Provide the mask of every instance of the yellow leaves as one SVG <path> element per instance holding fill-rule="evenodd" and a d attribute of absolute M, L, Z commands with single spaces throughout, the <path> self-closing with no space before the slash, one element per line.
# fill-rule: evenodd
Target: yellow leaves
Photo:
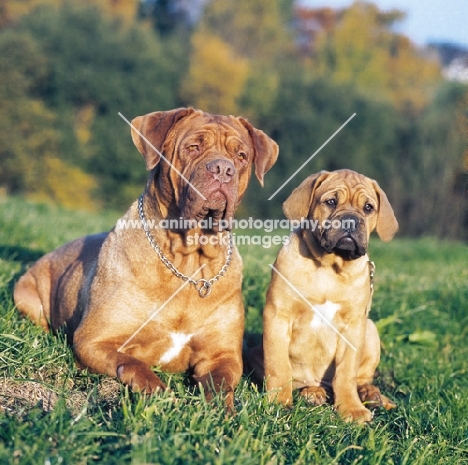
<path fill-rule="evenodd" d="M 58 146 L 59 133 L 54 126 L 56 115 L 44 106 L 42 101 L 24 98 L 16 101 L 14 106 L 10 104 L 9 111 L 0 121 L 0 153 L 3 157 L 0 167 L 0 186 L 4 186 L 5 191 L 24 192 L 27 197 L 37 200 L 55 202 L 67 207 L 94 210 L 97 204 L 91 198 L 96 185 L 93 177 L 59 159 Z"/>
<path fill-rule="evenodd" d="M 92 0 L 91 4 L 95 3 L 106 13 L 113 17 L 117 17 L 125 26 L 129 26 L 134 23 L 138 7 L 139 1 L 137 0 Z"/>
<path fill-rule="evenodd" d="M 421 110 L 427 103 L 432 95 L 437 83 L 440 82 L 440 69 L 437 63 L 423 56 L 409 40 L 392 32 L 388 26 L 394 18 L 398 18 L 398 12 L 381 13 L 375 5 L 356 1 L 343 15 L 341 20 L 332 30 L 323 30 L 317 39 L 316 58 L 317 69 L 321 75 L 330 77 L 338 84 L 353 83 L 364 93 L 374 98 L 384 98 L 400 109 L 409 105 L 417 111 Z"/>
<path fill-rule="evenodd" d="M 96 111 L 93 105 L 88 103 L 77 110 L 75 117 L 74 129 L 78 142 L 84 145 L 88 143 L 92 135 L 91 129 L 95 116 Z"/>
<path fill-rule="evenodd" d="M 410 103 L 415 110 L 419 111 L 427 104 L 429 100 L 434 94 L 435 90 L 441 79 L 440 68 L 439 64 L 435 61 L 422 56 L 418 52 L 407 37 L 393 37 L 392 49 L 395 51 L 388 57 L 386 64 L 386 68 L 388 79 L 387 84 L 388 94 L 390 99 L 399 109 L 407 103 Z"/>
<path fill-rule="evenodd" d="M 184 98 L 192 105 L 205 111 L 220 114 L 235 114 L 238 110 L 238 101 L 244 91 L 244 87 L 248 77 L 249 70 L 248 61 L 244 58 L 237 56 L 232 47 L 215 35 L 199 31 L 194 34 L 192 41 L 193 49 L 190 64 L 189 73 L 183 81 L 181 92 Z"/>
<path fill-rule="evenodd" d="M 93 177 L 81 171 L 79 168 L 67 165 L 63 160 L 52 156 L 47 156 L 44 160 L 41 168 L 42 182 L 38 190 L 32 192 L 27 196 L 35 200 L 48 201 L 52 201 L 68 208 L 74 208 L 90 210 L 96 210 L 97 205 L 92 198 L 92 191 L 97 187 Z"/>

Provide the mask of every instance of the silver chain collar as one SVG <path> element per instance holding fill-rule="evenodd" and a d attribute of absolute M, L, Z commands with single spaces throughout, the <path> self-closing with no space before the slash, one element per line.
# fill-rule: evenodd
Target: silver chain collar
<path fill-rule="evenodd" d="M 164 265 L 177 277 L 192 284 L 198 292 L 200 297 L 207 297 L 211 292 L 212 285 L 222 277 L 226 272 L 231 262 L 233 246 L 233 242 L 231 233 L 228 230 L 229 242 L 225 263 L 217 274 L 209 280 L 203 278 L 196 280 L 180 272 L 175 266 L 163 253 L 150 232 L 143 209 L 143 204 L 144 194 L 141 194 L 138 201 L 138 210 L 140 219 L 142 223 L 145 234 L 150 244 L 157 254 Z"/>

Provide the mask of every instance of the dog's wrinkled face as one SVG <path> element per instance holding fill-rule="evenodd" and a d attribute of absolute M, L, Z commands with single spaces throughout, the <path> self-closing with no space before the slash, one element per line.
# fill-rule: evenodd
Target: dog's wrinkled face
<path fill-rule="evenodd" d="M 398 229 L 398 225 L 392 209 L 385 194 L 380 188 L 376 182 L 351 170 L 341 170 L 332 172 L 321 172 L 306 179 L 291 195 L 285 202 L 283 207 L 287 217 L 291 219 L 309 218 L 315 226 L 313 232 L 321 248 L 327 253 L 333 253 L 341 256 L 346 259 L 355 259 L 367 253 L 368 244 L 370 233 L 375 229 L 382 240 L 389 241 Z"/>
<path fill-rule="evenodd" d="M 199 220 L 211 217 L 215 220 L 230 220 L 247 187 L 253 164 L 258 180 L 263 184 L 263 176 L 275 162 L 278 154 L 278 145 L 260 130 L 254 128 L 243 118 L 213 115 L 192 109 L 180 109 L 167 112 L 157 112 L 136 118 L 131 122 L 137 131 L 132 130 L 133 141 L 146 160 L 147 168 L 155 171 L 155 179 L 160 202 L 166 206 L 170 216 Z M 145 138 L 168 159 L 160 162 L 158 153 L 143 139 Z"/>

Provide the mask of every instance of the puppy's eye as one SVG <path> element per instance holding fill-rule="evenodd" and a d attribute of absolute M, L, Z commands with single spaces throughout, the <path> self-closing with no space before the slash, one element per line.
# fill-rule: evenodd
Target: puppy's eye
<path fill-rule="evenodd" d="M 331 207 L 335 207 L 337 204 L 337 203 L 336 199 L 332 198 L 330 199 L 329 199 L 324 202 L 327 206 Z"/>
<path fill-rule="evenodd" d="M 242 161 L 247 160 L 247 156 L 244 152 L 240 152 L 237 154 L 237 158 Z"/>
<path fill-rule="evenodd" d="M 364 211 L 367 213 L 371 213 L 374 209 L 374 206 L 372 204 L 368 203 L 366 203 L 364 207 Z"/>

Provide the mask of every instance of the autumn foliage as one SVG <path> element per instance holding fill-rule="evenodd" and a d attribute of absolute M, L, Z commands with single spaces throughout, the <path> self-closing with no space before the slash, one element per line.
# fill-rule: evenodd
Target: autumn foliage
<path fill-rule="evenodd" d="M 124 208 L 139 194 L 147 174 L 132 145 L 127 125 L 118 115 L 118 111 L 130 118 L 151 111 L 191 105 L 215 113 L 243 115 L 274 138 L 280 145 L 280 159 L 268 175 L 264 191 L 253 183 L 238 214 L 253 216 L 280 216 L 283 198 L 307 175 L 321 169 L 352 168 L 378 180 L 393 202 L 404 234 L 468 238 L 467 85 L 444 81 L 437 55 L 412 43 L 409 38 L 395 32 L 394 25 L 405 16 L 400 10 L 382 11 L 372 3 L 356 2 L 341 10 L 298 7 L 292 0 L 211 0 L 187 2 L 176 0 L 88 0 L 80 2 L 61 0 L 0 0 L 0 95 L 2 110 L 0 117 L 0 193 L 24 195 L 35 200 L 56 202 L 75 209 Z M 266 198 L 355 112 L 356 116 L 271 203 Z"/>

